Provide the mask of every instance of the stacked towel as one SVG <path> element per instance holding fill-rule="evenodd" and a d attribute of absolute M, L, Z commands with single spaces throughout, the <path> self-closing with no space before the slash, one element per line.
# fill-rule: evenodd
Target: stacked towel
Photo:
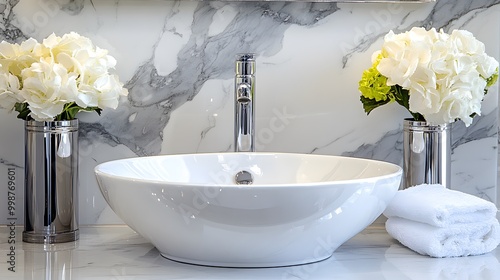
<path fill-rule="evenodd" d="M 383 213 L 388 219 L 386 223 L 387 232 L 405 246 L 421 254 L 437 257 L 455 257 L 484 254 L 495 249 L 500 244 L 500 227 L 496 215 L 497 210 L 494 204 L 474 196 L 460 192 L 447 189 L 441 185 L 429 185 L 425 184 L 399 191 Z"/>

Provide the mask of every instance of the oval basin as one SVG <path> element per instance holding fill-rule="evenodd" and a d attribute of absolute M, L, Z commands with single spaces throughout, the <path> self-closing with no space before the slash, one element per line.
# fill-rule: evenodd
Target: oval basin
<path fill-rule="evenodd" d="M 181 262 L 213 266 L 234 267 L 270 267 L 303 264 L 319 261 L 330 257 L 336 248 L 371 224 L 384 210 L 399 188 L 402 171 L 399 166 L 381 161 L 345 157 L 304 154 L 269 153 L 215 153 L 211 154 L 187 154 L 132 158 L 107 162 L 96 166 L 95 171 L 100 188 L 107 202 L 117 215 L 133 229 L 152 243 L 164 257 Z M 251 184 L 237 184 L 235 177 L 242 171 L 251 178 Z"/>

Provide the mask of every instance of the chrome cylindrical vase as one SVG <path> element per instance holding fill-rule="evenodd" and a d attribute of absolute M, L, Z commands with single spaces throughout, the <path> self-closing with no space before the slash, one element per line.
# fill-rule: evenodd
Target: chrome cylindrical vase
<path fill-rule="evenodd" d="M 33 243 L 41 243 L 48 244 L 75 241 L 79 238 L 78 220 L 78 120 L 54 121 L 49 122 L 37 121 L 25 121 L 25 216 L 23 236 L 23 241 Z"/>
<path fill-rule="evenodd" d="M 403 129 L 403 154 L 404 160 L 403 164 L 404 174 L 404 183 L 403 188 L 424 184 L 441 184 L 450 189 L 451 173 L 451 128 L 452 124 L 432 125 L 424 121 L 415 121 L 412 119 L 405 119 Z"/>

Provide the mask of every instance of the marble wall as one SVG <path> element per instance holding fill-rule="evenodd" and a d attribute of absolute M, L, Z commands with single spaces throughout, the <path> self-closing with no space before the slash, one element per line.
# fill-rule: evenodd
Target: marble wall
<path fill-rule="evenodd" d="M 95 1 L 73 0 L 1 0 L 1 39 L 18 42 L 29 37 L 41 39 L 53 32 L 59 35 L 73 31 L 89 37 L 98 45 L 109 50 L 118 61 L 117 71 L 131 93 L 116 111 L 108 110 L 100 117 L 93 114 L 80 114 L 80 224 L 120 223 L 101 196 L 92 169 L 99 163 L 118 158 L 163 154 L 232 151 L 234 58 L 236 53 L 252 52 L 257 54 L 257 88 L 256 115 L 258 150 L 353 156 L 377 159 L 402 164 L 402 120 L 408 114 L 395 104 L 382 107 L 366 117 L 360 104 L 357 83 L 363 70 L 371 65 L 370 55 L 381 46 L 382 38 L 390 29 L 399 32 L 418 26 L 442 28 L 446 31 L 459 28 L 471 31 L 484 43 L 489 54 L 499 59 L 500 37 L 500 0 L 439 0 L 433 3 L 372 4 L 254 2 L 235 3 L 231 2 L 135 0 Z M 498 87 L 492 88 L 483 103 L 482 115 L 467 129 L 459 122 L 453 129 L 452 187 L 497 202 L 497 165 Z M 3 224 L 7 217 L 6 178 L 9 167 L 16 172 L 17 217 L 22 221 L 23 123 L 3 109 L 0 113 L 0 192 L 0 214 Z"/>

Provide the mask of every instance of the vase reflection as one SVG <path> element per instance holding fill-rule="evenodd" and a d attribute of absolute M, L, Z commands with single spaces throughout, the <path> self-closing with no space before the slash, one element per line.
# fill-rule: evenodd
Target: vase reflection
<path fill-rule="evenodd" d="M 24 280 L 68 280 L 72 279 L 73 259 L 73 252 L 77 247 L 76 242 L 70 242 L 62 244 L 35 244 L 23 243 L 24 255 Z"/>

